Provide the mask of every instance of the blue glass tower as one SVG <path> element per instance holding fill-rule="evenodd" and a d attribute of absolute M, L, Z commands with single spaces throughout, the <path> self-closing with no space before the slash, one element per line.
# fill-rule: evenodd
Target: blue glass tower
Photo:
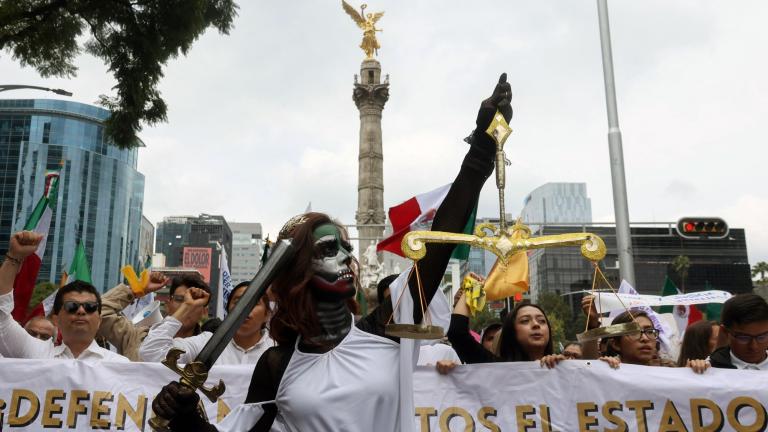
<path fill-rule="evenodd" d="M 103 292 L 121 281 L 120 269 L 123 264 L 137 265 L 140 259 L 138 250 L 144 189 L 144 176 L 137 171 L 137 149 L 121 150 L 104 139 L 104 121 L 110 113 L 101 108 L 75 102 L 43 99 L 0 100 L 0 251 L 7 250 L 10 234 L 22 228 L 43 191 L 46 170 L 60 170 L 59 191 L 38 281 L 58 281 L 62 270 L 68 269 L 77 244 L 83 240 L 91 267 L 93 284 Z"/>

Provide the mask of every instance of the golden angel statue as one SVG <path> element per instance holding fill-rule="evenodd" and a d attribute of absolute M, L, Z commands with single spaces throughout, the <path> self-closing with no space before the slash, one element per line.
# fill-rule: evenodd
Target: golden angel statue
<path fill-rule="evenodd" d="M 361 4 L 360 14 L 349 4 L 342 0 L 342 6 L 346 13 L 351 16 L 355 22 L 363 31 L 363 39 L 360 48 L 366 53 L 366 59 L 373 59 L 374 54 L 378 56 L 378 50 L 380 46 L 376 38 L 376 31 L 384 31 L 375 27 L 376 23 L 384 14 L 384 12 L 369 13 L 366 15 L 364 11 L 368 4 Z"/>

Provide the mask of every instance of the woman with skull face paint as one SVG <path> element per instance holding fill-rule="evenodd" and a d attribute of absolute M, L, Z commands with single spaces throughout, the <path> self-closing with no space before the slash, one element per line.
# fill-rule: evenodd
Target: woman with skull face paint
<path fill-rule="evenodd" d="M 390 432 L 413 430 L 411 371 L 418 357 L 418 345 L 409 340 L 386 336 L 383 329 L 392 316 L 399 323 L 418 323 L 422 321 L 422 309 L 411 305 L 419 296 L 416 275 L 407 271 L 391 284 L 391 300 L 354 324 L 352 315 L 356 310 L 354 296 L 358 285 L 357 264 L 343 228 L 323 213 L 308 213 L 288 220 L 278 238 L 290 238 L 297 251 L 286 271 L 276 278 L 270 288 L 278 305 L 270 326 L 270 334 L 279 345 L 266 351 L 255 368 L 245 404 L 230 414 L 225 422 L 233 430 L 269 431 L 274 425 L 290 431 L 322 430 Z M 470 146 L 459 173 L 434 218 L 432 229 L 436 231 L 461 232 L 472 212 L 484 183 L 494 169 L 495 143 L 484 133 L 498 109 L 509 122 L 512 116 L 510 87 L 503 73 L 491 97 L 482 102 L 476 121 L 476 129 L 467 140 Z M 193 410 L 199 399 L 195 392 L 172 382 L 154 399 L 153 408 L 158 415 L 171 420 L 172 430 L 216 430 Z M 426 255 L 418 264 L 426 304 L 432 302 L 455 245 L 430 244 Z M 393 313 L 393 304 L 406 289 L 397 313 Z"/>

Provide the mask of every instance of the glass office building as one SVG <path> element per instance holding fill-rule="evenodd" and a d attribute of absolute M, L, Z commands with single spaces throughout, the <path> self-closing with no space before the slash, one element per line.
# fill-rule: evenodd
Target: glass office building
<path fill-rule="evenodd" d="M 123 280 L 119 270 L 123 264 L 139 265 L 139 239 L 144 189 L 144 176 L 137 171 L 137 149 L 121 150 L 104 139 L 104 122 L 110 112 L 98 107 L 69 101 L 40 99 L 0 100 L 0 250 L 7 250 L 10 233 L 22 228 L 43 192 L 46 171 L 60 171 L 59 189 L 40 274 L 38 280 L 58 281 L 62 270 L 68 269 L 77 244 L 82 240 L 91 266 L 93 284 L 103 292 Z"/>

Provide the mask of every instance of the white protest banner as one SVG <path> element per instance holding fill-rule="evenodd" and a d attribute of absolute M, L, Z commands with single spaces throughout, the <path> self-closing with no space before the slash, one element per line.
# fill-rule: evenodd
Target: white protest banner
<path fill-rule="evenodd" d="M 152 415 L 151 408 L 152 400 L 164 385 L 172 381 L 176 381 L 180 378 L 160 363 L 113 363 L 89 364 L 81 361 L 65 360 L 33 360 L 0 358 L 0 431 L 90 431 L 97 429 L 136 431 L 151 431 L 148 422 Z M 222 419 L 235 407 L 244 402 L 254 365 L 238 366 L 218 366 L 213 368 L 209 375 L 209 386 L 221 379 L 226 383 L 226 390 L 222 398 L 215 404 L 202 397 L 210 420 L 214 424 Z"/>
<path fill-rule="evenodd" d="M 486 431 L 568 432 L 575 431 L 680 431 L 695 432 L 722 431 L 765 431 L 767 419 L 768 376 L 765 372 L 712 369 L 699 376 L 688 369 L 623 365 L 616 371 L 599 361 L 564 361 L 551 370 L 539 366 L 538 362 L 498 363 L 459 366 L 447 375 L 439 375 L 433 367 L 418 367 L 414 375 L 415 423 L 419 432 Z M 0 359 L 0 431 L 90 431 L 97 429 L 148 431 L 152 400 L 162 386 L 178 377 L 162 365 L 151 363 L 114 363 L 88 364 L 81 361 Z M 216 424 L 245 399 L 253 365 L 213 367 L 208 384 L 223 379 L 227 388 L 221 400 L 214 404 L 203 398 L 210 422 Z"/>
<path fill-rule="evenodd" d="M 614 371 L 601 361 L 562 361 L 553 369 L 543 368 L 536 362 L 500 363 L 458 366 L 448 375 L 438 375 L 433 368 L 417 367 L 414 378 L 417 430 L 421 432 L 465 431 L 496 431 L 561 432 L 584 431 L 667 432 L 766 431 L 768 395 L 768 372 L 710 369 L 703 375 L 697 375 L 687 368 L 650 367 L 625 365 Z"/>
<path fill-rule="evenodd" d="M 606 312 L 608 311 L 647 306 L 653 307 L 658 306 L 667 306 L 688 305 L 714 303 L 723 303 L 733 295 L 725 291 L 713 290 L 667 296 L 647 295 L 623 293 L 609 293 L 603 292 L 595 293 L 598 311 Z M 586 293 L 591 293 L 588 291 L 582 291 Z"/>

